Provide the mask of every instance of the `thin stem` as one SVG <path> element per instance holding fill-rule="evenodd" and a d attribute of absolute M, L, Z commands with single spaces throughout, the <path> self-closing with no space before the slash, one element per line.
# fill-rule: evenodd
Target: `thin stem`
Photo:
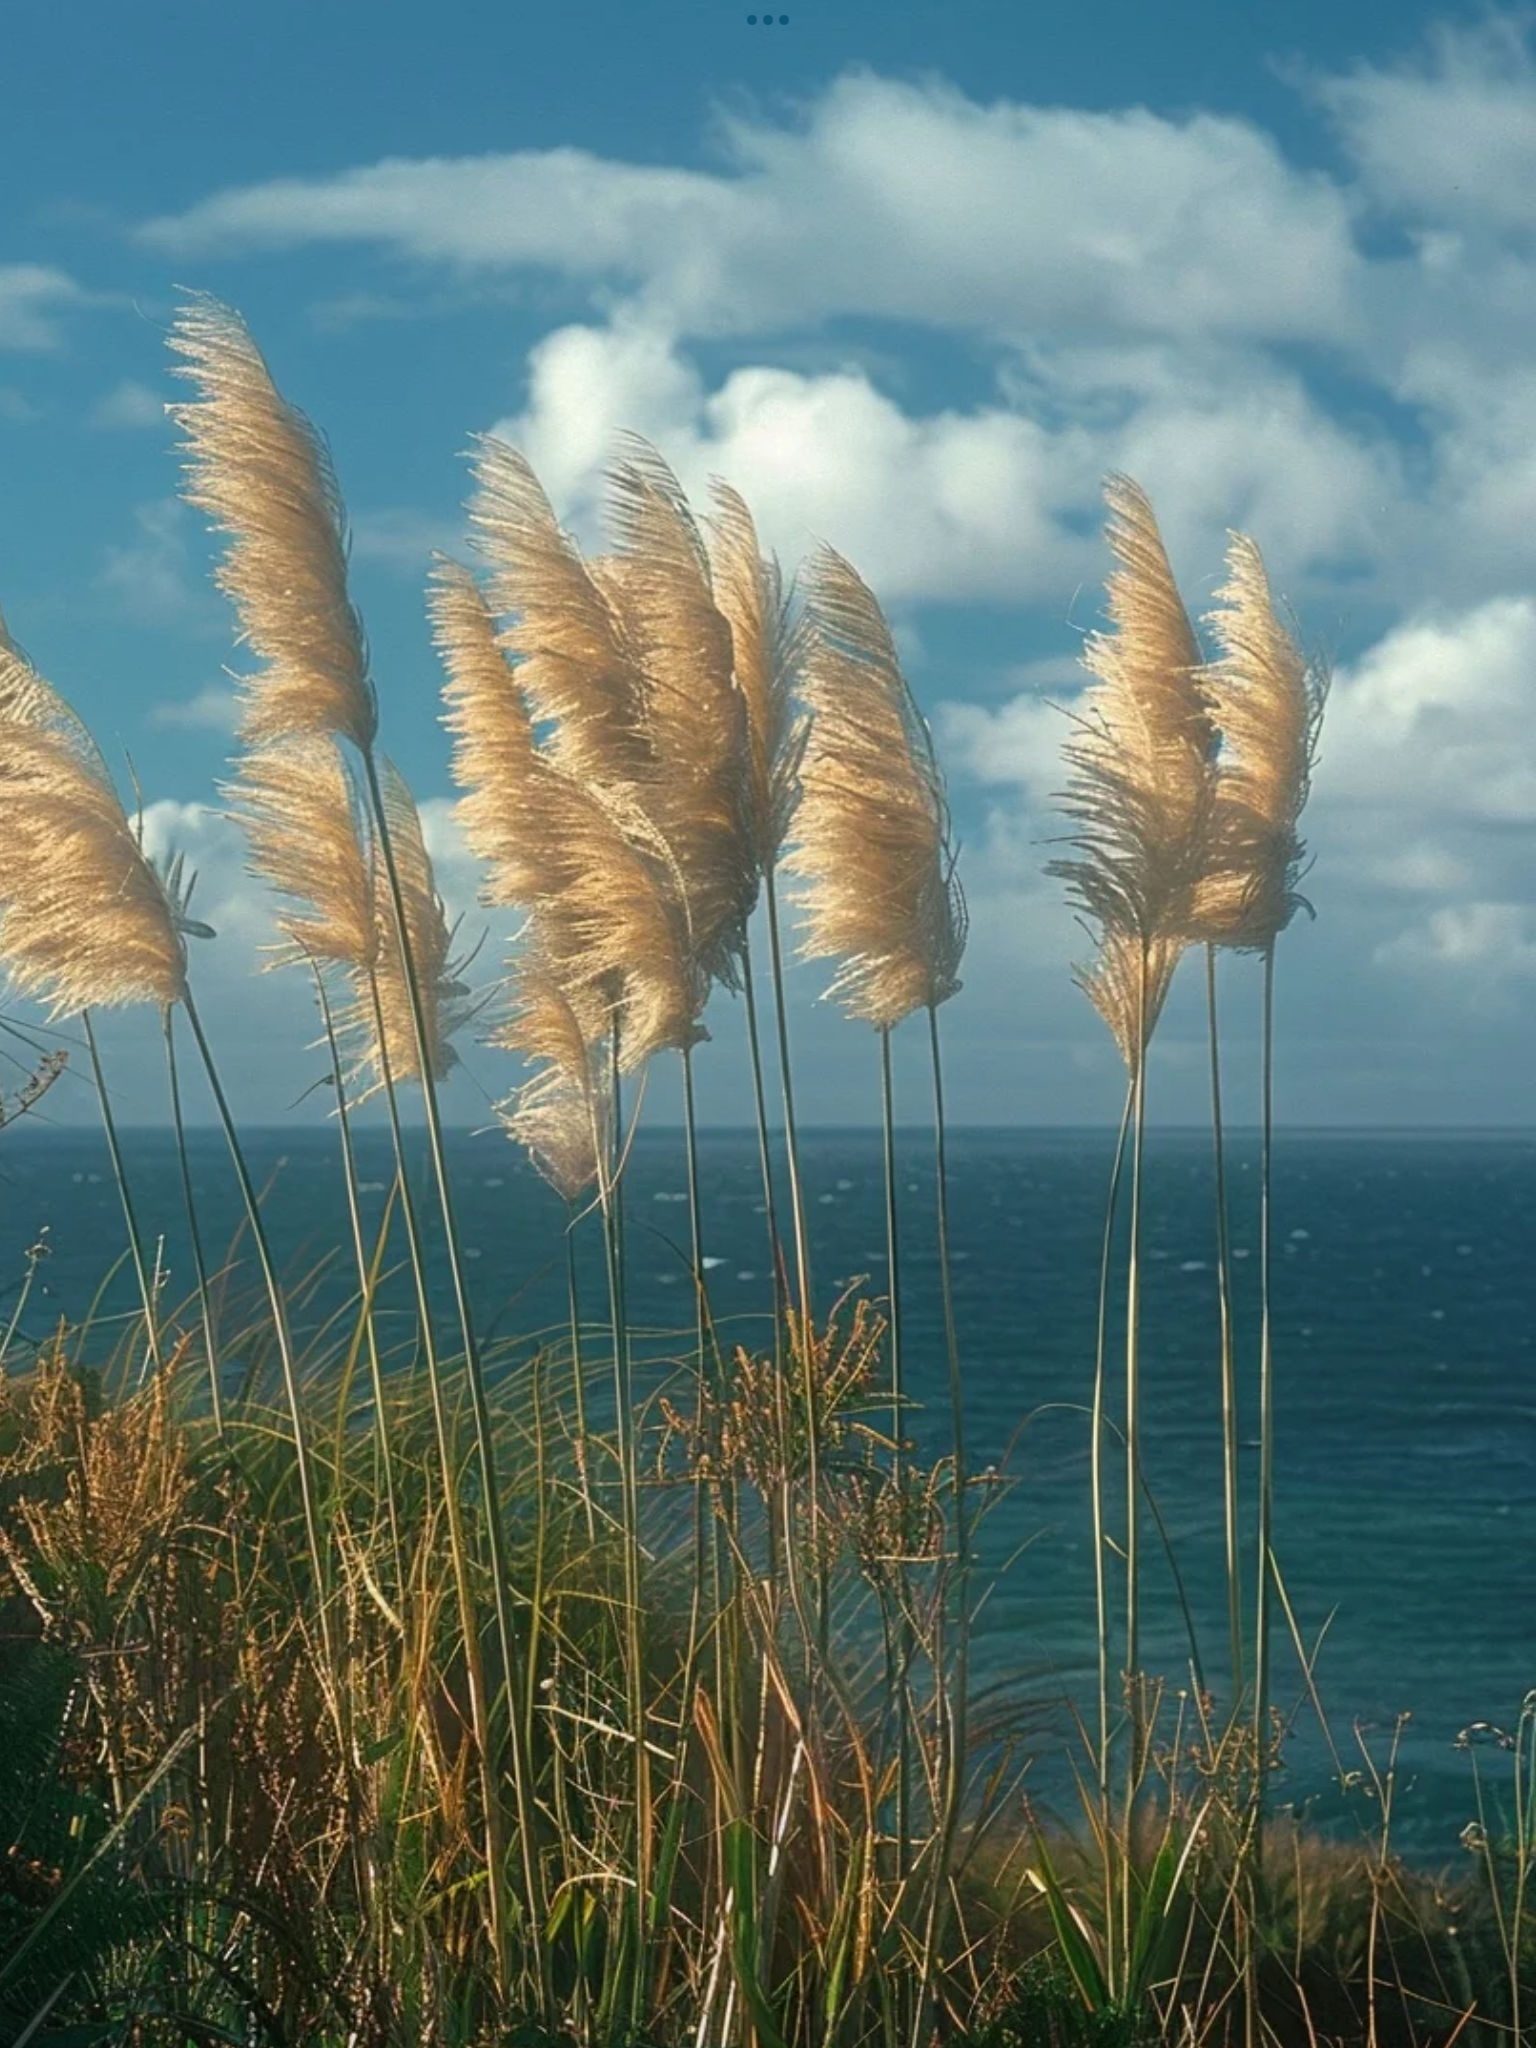
<path fill-rule="evenodd" d="M 787 1002 L 774 873 L 770 870 L 764 878 L 785 1125 L 786 1157 L 790 1186 L 800 1298 L 800 1341 L 802 1392 L 805 1408 L 808 1480 L 808 1535 L 815 1579 L 815 1628 L 817 1648 L 824 1656 L 829 1638 L 830 1620 L 827 1588 L 828 1570 L 821 1538 L 821 1420 L 813 1318 L 812 1287 L 787 1022 Z"/>
<path fill-rule="evenodd" d="M 949 1220 L 946 1122 L 937 1005 L 928 1005 L 936 1154 L 936 1196 L 939 1266 L 950 1401 L 957 1561 L 956 1574 L 957 1611 L 944 1806 L 919 1991 L 919 2040 L 932 1996 L 933 1969 L 951 1898 L 950 1868 L 964 1791 L 967 1750 L 970 1631 L 970 1523 L 962 1374 L 954 1298 Z"/>
<path fill-rule="evenodd" d="M 287 1312 L 255 1190 L 219 1074 L 190 987 L 181 998 L 203 1064 L 237 1178 L 269 1302 L 294 1439 L 295 1461 L 311 1567 L 315 1577 L 318 1616 L 328 1688 L 337 1687 L 341 1677 L 331 1634 L 328 1555 L 321 1538 L 312 1471 L 301 1406 L 296 1362 Z"/>
<path fill-rule="evenodd" d="M 356 1163 L 343 1068 L 328 994 L 319 965 L 311 962 L 332 1068 L 348 1213 L 364 1310 L 365 1332 L 375 1413 L 375 1434 L 386 1501 L 397 1587 L 403 1595 L 405 1580 L 391 1442 L 374 1315 L 374 1285 L 362 1222 Z"/>
<path fill-rule="evenodd" d="M 649 1905 L 651 1800 L 644 1691 L 639 1513 L 632 1364 L 630 1355 L 624 1267 L 622 1182 L 616 1161 L 622 1157 L 623 1124 L 619 1018 L 616 1012 L 609 1043 L 614 1154 L 607 1157 L 600 1142 L 594 1146 L 600 1164 L 599 1189 L 604 1219 L 612 1336 L 617 1444 L 620 1467 L 626 1650 L 626 1702 L 634 1753 L 635 1814 L 634 1889 L 631 1898 L 630 1930 L 634 1959 L 631 1993 L 631 2022 L 639 2022 L 645 1966 L 643 1933 Z"/>
<path fill-rule="evenodd" d="M 1244 1668 L 1238 1524 L 1238 1425 L 1235 1370 L 1230 1238 L 1224 1152 L 1224 1135 L 1217 1002 L 1216 947 L 1206 944 L 1206 976 L 1209 1031 L 1215 1185 L 1217 1266 L 1224 1477 L 1225 1551 L 1233 1713 L 1237 1713 L 1244 1689 Z"/>
<path fill-rule="evenodd" d="M 902 1508 L 904 1409 L 901 1334 L 901 1293 L 890 1029 L 880 1030 L 881 1060 L 883 1152 L 888 1282 L 891 1395 L 892 1475 L 899 1515 Z M 911 1733 L 907 1708 L 909 1671 L 915 1647 L 912 1627 L 903 1602 L 898 1638 L 897 1682 L 893 1689 L 893 1705 L 897 1720 L 898 1758 L 896 1831 L 896 1878 L 899 1885 L 906 1878 L 911 1827 Z"/>
<path fill-rule="evenodd" d="M 743 988 L 766 1220 L 774 1294 L 775 1345 L 776 1359 L 782 1358 L 782 1311 L 789 1293 L 779 1230 L 773 1179 L 765 1085 L 756 994 L 749 944 L 742 949 Z"/>
<path fill-rule="evenodd" d="M 138 1285 L 145 1321 L 148 1354 L 157 1372 L 162 1364 L 154 1296 L 144 1259 L 142 1244 L 89 1008 L 83 1009 L 80 1014 L 86 1038 L 107 1142 L 128 1237 L 130 1253 Z"/>
<path fill-rule="evenodd" d="M 1258 1559 L 1255 1619 L 1255 1803 L 1256 1807 L 1255 1860 L 1256 1877 L 1262 1873 L 1265 1773 L 1271 1679 L 1271 1622 L 1270 1587 L 1273 1532 L 1273 1378 L 1271 1300 L 1272 1256 L 1273 1017 L 1274 949 L 1272 942 L 1264 953 L 1262 1083 L 1262 1149 L 1260 1195 L 1260 1278 L 1261 1294 L 1260 1381 L 1260 1445 Z"/>
<path fill-rule="evenodd" d="M 224 1430 L 219 1371 L 219 1352 L 215 1334 L 205 1260 L 191 1176 L 182 1107 L 174 1034 L 173 1011 L 168 1004 L 162 1012 L 170 1097 L 187 1223 L 199 1300 L 209 1380 L 211 1410 L 216 1432 L 222 1439 Z"/>
<path fill-rule="evenodd" d="M 402 1214 L 410 1254 L 421 1346 L 425 1359 L 448 1529 L 449 1548 L 470 1697 L 471 1726 L 478 1754 L 486 1841 L 488 1906 L 496 1965 L 504 1981 L 507 1962 L 505 1912 L 502 1884 L 505 1861 L 505 1834 L 481 1644 L 479 1616 L 470 1584 L 456 1448 L 444 1397 L 443 1378 L 428 1287 L 426 1253 L 405 1149 L 395 1081 L 390 1070 L 382 1009 L 376 979 L 370 976 L 375 1040 L 395 1159 Z"/>
<path fill-rule="evenodd" d="M 595 1518 L 587 1461 L 588 1443 L 585 1396 L 585 1375 L 578 1270 L 575 1245 L 576 1205 L 568 1202 L 568 1217 L 565 1235 L 566 1249 L 568 1309 L 571 1341 L 576 1461 L 589 1543 L 596 1541 Z"/>
<path fill-rule="evenodd" d="M 432 1064 L 432 1048 L 411 947 L 402 889 L 375 757 L 370 749 L 362 755 L 373 819 L 385 866 L 396 938 L 403 962 L 427 1130 L 457 1315 L 464 1350 L 489 1551 L 502 1682 L 509 1705 L 519 1696 L 517 1645 L 510 1612 L 510 1578 L 491 1421 L 464 1271 Z M 544 1934 L 547 1915 L 531 1781 L 531 1760 L 525 1755 L 519 1719 L 511 1710 L 512 1762 L 530 1939 L 538 1985 L 547 2002 L 554 1998 Z"/>
<path fill-rule="evenodd" d="M 1095 1571 L 1096 1625 L 1098 1676 L 1098 1781 L 1106 1842 L 1110 1791 L 1110 1630 L 1107 1588 L 1107 1540 L 1103 1462 L 1107 1365 L 1108 1298 L 1114 1227 L 1135 1095 L 1134 1075 L 1128 1081 L 1108 1188 L 1101 1255 L 1091 1427 L 1090 1463 Z"/>

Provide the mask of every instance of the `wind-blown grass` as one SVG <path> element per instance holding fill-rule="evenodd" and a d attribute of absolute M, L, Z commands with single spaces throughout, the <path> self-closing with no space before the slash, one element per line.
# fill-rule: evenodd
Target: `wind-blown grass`
<path fill-rule="evenodd" d="M 125 1001 L 186 1012 L 241 1176 L 263 1293 L 254 1313 L 210 1303 L 167 1304 L 145 1270 L 126 1166 L 120 1174 L 148 1347 L 64 1327 L 0 1391 L 0 1685 L 0 2041 L 315 2042 L 350 2048 L 932 2048 L 932 2043 L 1442 2042 L 1517 2038 L 1533 2000 L 1531 1714 L 1517 1724 L 1512 1839 L 1488 1811 L 1470 1875 L 1452 1886 L 1414 1877 L 1391 1850 L 1391 1762 L 1379 1770 L 1381 1829 L 1362 1850 L 1320 1843 L 1275 1818 L 1257 1795 L 1269 1742 L 1273 1362 L 1265 1321 L 1253 1697 L 1224 1714 L 1203 1692 L 1170 1703 L 1140 1661 L 1139 1244 L 1148 1052 L 1181 951 L 1196 942 L 1264 953 L 1268 1157 L 1274 941 L 1294 911 L 1322 683 L 1278 621 L 1256 546 L 1236 536 L 1206 662 L 1140 487 L 1110 479 L 1110 630 L 1089 640 L 1090 688 L 1067 744 L 1072 852 L 1055 865 L 1097 942 L 1079 978 L 1122 1052 L 1130 1079 L 1107 1227 L 1091 1426 L 1099 1707 L 1080 1826 L 1035 1811 L 1022 1773 L 1043 1735 L 1022 1701 L 974 1698 L 967 1654 L 987 1487 L 968 1465 L 964 1361 L 952 1286 L 941 1007 L 958 993 L 966 924 L 942 773 L 874 591 L 830 548 L 789 586 L 729 484 L 701 522 L 658 451 L 628 436 L 610 468 L 610 552 L 585 560 L 518 450 L 477 443 L 472 513 L 483 571 L 438 563 L 428 592 L 463 822 L 491 903 L 524 919 L 499 988 L 467 989 L 412 797 L 383 756 L 368 651 L 347 587 L 343 500 L 319 435 L 282 396 L 238 315 L 198 298 L 177 319 L 190 495 L 226 539 L 218 575 L 256 657 L 228 797 L 277 904 L 278 964 L 308 968 L 322 1013 L 356 1294 L 305 1349 L 188 981 L 184 872 L 150 864 L 86 730 L 0 630 L 0 953 L 16 988 L 68 1013 Z M 497 1110 L 563 1201 L 568 1242 L 596 1204 L 609 1283 L 605 1327 L 571 1292 L 568 1333 L 485 1346 L 469 1309 L 435 1089 L 482 1011 L 491 1046 L 532 1066 Z M 885 1295 L 818 1302 L 797 1152 L 778 872 L 794 876 L 804 952 L 834 962 L 828 994 L 879 1035 L 890 1264 Z M 775 1297 L 771 1338 L 735 1345 L 710 1316 L 690 1102 L 707 998 L 717 982 L 746 1002 Z M 625 1168 L 650 1057 L 683 1056 L 697 1327 L 686 1360 L 646 1351 L 626 1309 Z M 927 1464 L 910 1441 L 890 1035 L 927 1012 L 950 1450 Z M 1126 1399 L 1125 1723 L 1112 1717 L 1105 1339 L 1115 1204 L 1128 1147 L 1132 1212 Z M 397 1166 L 382 1219 L 364 1220 L 349 1116 L 367 1092 L 383 1097 Z M 772 1131 L 748 926 L 764 900 L 785 1128 Z M 404 1088 L 422 1089 L 442 1248 L 405 1167 Z M 414 1307 L 394 1343 L 374 1309 L 401 1233 Z M 779 1156 L 788 1169 L 794 1286 L 773 1193 Z M 447 1326 L 432 1308 L 436 1257 L 455 1295 Z M 1224 1496 L 1235 1617 L 1236 1494 Z M 1218 1331 L 1224 1405 L 1239 1367 Z"/>

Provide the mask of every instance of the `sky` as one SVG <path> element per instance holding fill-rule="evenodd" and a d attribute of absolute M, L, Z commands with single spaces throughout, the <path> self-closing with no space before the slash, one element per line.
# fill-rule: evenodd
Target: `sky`
<path fill-rule="evenodd" d="M 493 983 L 510 937 L 458 832 L 422 589 L 433 550 L 466 555 L 469 440 L 494 429 L 527 453 L 567 526 L 595 546 L 603 467 L 622 428 L 648 436 L 702 506 L 712 474 L 740 488 L 787 569 L 823 540 L 853 560 L 885 606 L 948 778 L 971 917 L 963 990 L 942 1012 L 951 1117 L 963 1124 L 1113 1123 L 1124 1091 L 1118 1055 L 1070 977 L 1087 944 L 1045 868 L 1084 634 L 1103 622 L 1102 478 L 1125 470 L 1149 491 L 1192 615 L 1214 603 L 1229 528 L 1250 533 L 1333 684 L 1304 828 L 1313 862 L 1276 968 L 1278 1114 L 1293 1125 L 1536 1124 L 1536 17 L 1529 12 L 1303 0 L 1230 9 L 1205 0 L 1091 0 L 1052 10 L 1001 0 L 787 0 L 787 22 L 729 0 L 572 0 L 537 11 L 483 1 L 223 0 L 219 8 L 77 0 L 8 16 L 0 191 L 0 609 L 32 660 L 93 727 L 157 851 L 182 848 L 199 873 L 194 981 L 241 1117 L 315 1120 L 314 1006 L 300 980 L 255 970 L 272 914 L 217 794 L 233 745 L 229 672 L 242 662 L 201 519 L 180 502 L 166 334 L 180 287 L 208 290 L 241 310 L 282 388 L 326 433 L 351 519 L 353 591 L 370 633 L 385 745 L 418 794 L 447 903 L 484 942 L 474 974 Z M 830 974 L 814 962 L 791 973 L 798 1101 L 809 1122 L 869 1123 L 880 1113 L 875 1037 L 819 999 Z M 1207 1095 L 1203 976 L 1187 961 L 1155 1042 L 1148 1102 L 1155 1120 L 1199 1122 Z M 103 1023 L 118 1114 L 135 1123 L 165 1115 L 156 1019 L 128 1013 Z M 706 1121 L 748 1122 L 740 1001 L 717 996 L 697 1074 Z M 1260 980 L 1252 961 L 1221 970 L 1233 1120 L 1255 1117 Z M 444 1104 L 451 1122 L 482 1125 L 519 1070 L 468 1035 Z M 923 1031 L 898 1033 L 899 1115 L 926 1115 Z M 49 1098 L 61 1121 L 95 1114 L 80 1080 Z M 677 1113 L 669 1061 L 649 1084 L 652 1115 Z M 20 1079 L 0 1037 L 0 1090 Z"/>

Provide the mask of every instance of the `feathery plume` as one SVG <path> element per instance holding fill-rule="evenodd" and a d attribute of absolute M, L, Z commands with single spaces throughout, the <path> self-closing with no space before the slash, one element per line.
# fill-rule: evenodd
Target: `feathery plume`
<path fill-rule="evenodd" d="M 455 930 L 449 926 L 425 843 L 419 810 L 407 784 L 391 762 L 380 762 L 385 818 L 399 878 L 410 964 L 406 963 L 399 946 L 386 871 L 381 856 L 372 863 L 377 941 L 373 975 L 382 1027 L 382 1047 L 371 994 L 360 983 L 346 1019 L 378 1071 L 376 1087 L 384 1086 L 384 1061 L 395 1082 L 419 1076 L 421 1067 L 407 975 L 414 971 L 425 1026 L 426 1047 L 433 1080 L 443 1078 L 459 1062 L 451 1037 L 469 1015 L 467 986 L 457 977 L 461 963 L 451 958 Z"/>
<path fill-rule="evenodd" d="M 1142 987 L 1143 943 L 1133 934 L 1118 926 L 1108 928 L 1091 965 L 1073 967 L 1073 977 L 1110 1029 L 1130 1073 L 1134 1074 L 1156 1027 L 1183 948 L 1183 940 L 1165 936 L 1156 937 L 1145 945 L 1145 992 Z"/>
<path fill-rule="evenodd" d="M 795 709 L 795 689 L 807 650 L 803 618 L 794 618 L 777 559 L 761 555 L 755 523 L 743 497 L 718 477 L 710 486 L 716 509 L 708 524 L 714 598 L 731 631 L 735 679 L 747 712 L 749 755 L 747 833 L 759 876 L 771 873 L 788 832 L 799 792 L 798 770 L 809 724 Z"/>
<path fill-rule="evenodd" d="M 527 1147 L 536 1169 L 570 1202 L 599 1177 L 599 1146 L 605 1151 L 611 1140 L 612 1098 L 605 1065 L 593 1057 L 593 1045 L 603 1029 L 602 1013 L 579 1009 L 568 991 L 565 978 L 533 947 L 523 954 L 516 969 L 517 997 L 512 1015 L 497 1037 L 503 1046 L 545 1063 L 543 1070 L 497 1105 L 497 1115 L 508 1136 Z"/>
<path fill-rule="evenodd" d="M 467 570 L 444 562 L 436 567 L 429 601 L 435 636 L 447 673 L 448 726 L 455 738 L 453 776 L 466 793 L 459 802 L 466 838 L 489 868 L 485 901 L 529 913 L 545 965 L 558 979 L 566 997 L 600 1032 L 617 1011 L 623 1065 L 631 1071 L 655 1051 L 697 1042 L 704 991 L 689 943 L 687 922 L 666 844 L 624 788 L 585 786 L 567 771 L 559 751 L 538 746 L 522 683 L 532 655 L 510 663 L 499 643 L 491 608 Z"/>
<path fill-rule="evenodd" d="M 200 396 L 168 410 L 186 436 L 186 498 L 231 538 L 215 580 L 236 607 L 244 637 L 266 667 L 244 680 L 243 736 L 252 744 L 294 733 L 337 733 L 368 751 L 376 735 L 377 713 L 361 622 L 348 597 L 345 511 L 326 447 L 313 425 L 280 395 L 259 350 L 238 313 L 201 293 L 176 312 L 169 345 L 183 360 L 176 373 L 192 381 Z"/>
<path fill-rule="evenodd" d="M 814 558 L 808 580 L 811 630 L 802 684 L 813 718 L 800 770 L 801 790 L 789 869 L 808 883 L 795 900 L 805 913 L 803 956 L 840 956 L 842 963 L 828 991 L 849 1013 L 885 1030 L 919 1007 L 935 1007 L 957 992 L 966 925 L 943 786 L 928 730 L 903 676 L 884 616 L 868 587 L 845 559 L 825 545 Z"/>
<path fill-rule="evenodd" d="M 750 740 L 746 702 L 734 679 L 731 629 L 714 602 L 708 553 L 678 481 L 656 450 L 638 436 L 626 435 L 609 473 L 609 521 L 620 551 L 589 564 L 638 661 L 650 764 L 632 792 L 671 850 L 703 981 L 739 986 L 739 963 L 760 878 L 751 835 Z"/>
<path fill-rule="evenodd" d="M 104 762 L 84 725 L 6 636 L 0 651 L 0 954 L 15 990 L 48 1004 L 53 1019 L 85 1009 L 151 1002 L 165 1006 L 181 1001 L 187 987 L 184 933 L 208 931 L 187 917 L 178 864 L 163 876 L 149 860 L 122 806 Z"/>
<path fill-rule="evenodd" d="M 1296 891 L 1306 852 L 1297 827 L 1307 798 L 1327 688 L 1326 671 L 1304 655 L 1277 616 L 1260 550 L 1248 535 L 1232 533 L 1227 556 L 1228 580 L 1216 595 L 1223 602 L 1207 616 L 1222 655 L 1202 672 L 1202 683 L 1224 746 L 1217 768 L 1213 851 L 1209 871 L 1194 894 L 1190 936 L 1251 952 L 1267 950 L 1305 901 Z"/>
<path fill-rule="evenodd" d="M 326 736 L 272 741 L 247 751 L 241 758 L 236 779 L 222 789 L 248 838 L 250 871 L 299 908 L 281 913 L 277 921 L 288 942 L 267 964 L 276 967 L 300 958 L 365 971 L 373 962 L 380 943 L 370 865 L 354 786 L 339 746 Z"/>
<path fill-rule="evenodd" d="M 1217 734 L 1200 690 L 1198 642 L 1175 584 L 1150 503 L 1138 484 L 1114 474 L 1106 480 L 1106 537 L 1118 563 L 1108 582 L 1108 610 L 1114 631 L 1089 635 L 1082 660 L 1095 680 L 1064 754 L 1073 772 L 1060 806 L 1077 827 L 1070 839 L 1079 856 L 1050 863 L 1047 872 L 1067 882 L 1070 896 L 1098 924 L 1135 933 L 1144 941 L 1180 928 L 1208 857 Z"/>
<path fill-rule="evenodd" d="M 500 637 L 500 646 L 516 660 L 519 685 L 539 722 L 554 722 L 553 754 L 559 766 L 577 779 L 598 787 L 631 786 L 647 772 L 651 754 L 643 727 L 643 685 L 634 656 L 607 601 L 591 577 L 574 540 L 562 531 L 539 481 L 522 453 L 492 435 L 477 439 L 470 518 L 488 568 L 492 611 L 513 621 Z"/>

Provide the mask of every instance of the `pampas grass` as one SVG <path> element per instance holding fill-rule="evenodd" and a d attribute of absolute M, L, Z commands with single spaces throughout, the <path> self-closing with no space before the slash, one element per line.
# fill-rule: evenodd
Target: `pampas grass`
<path fill-rule="evenodd" d="M 186 993 L 185 910 L 144 852 L 99 753 L 80 722 L 13 645 L 0 646 L 0 804 L 5 850 L 0 879 L 0 953 L 16 991 L 45 1003 L 53 1019 L 94 1007 L 179 1003 Z"/>
<path fill-rule="evenodd" d="M 965 937 L 964 904 L 955 877 L 947 808 L 929 733 L 916 707 L 880 608 L 855 568 L 833 550 L 824 546 L 813 559 L 807 580 L 814 631 L 801 684 L 813 721 L 800 768 L 801 794 L 794 818 L 795 845 L 786 866 L 804 883 L 795 900 L 803 915 L 802 956 L 836 958 L 840 963 L 826 994 L 850 1016 L 887 1031 L 918 1008 L 936 1008 L 959 990 L 958 968 Z"/>
<path fill-rule="evenodd" d="M 262 355 L 238 313 L 199 293 L 176 312 L 169 339 L 182 376 L 194 385 L 198 396 L 168 409 L 185 436 L 185 497 L 231 538 L 215 580 L 237 609 L 244 639 L 265 666 L 243 682 L 242 735 L 252 745 L 290 733 L 345 735 L 366 753 L 378 726 L 361 622 L 346 592 L 347 537 L 341 496 L 325 445 L 312 424 L 279 394 Z"/>

